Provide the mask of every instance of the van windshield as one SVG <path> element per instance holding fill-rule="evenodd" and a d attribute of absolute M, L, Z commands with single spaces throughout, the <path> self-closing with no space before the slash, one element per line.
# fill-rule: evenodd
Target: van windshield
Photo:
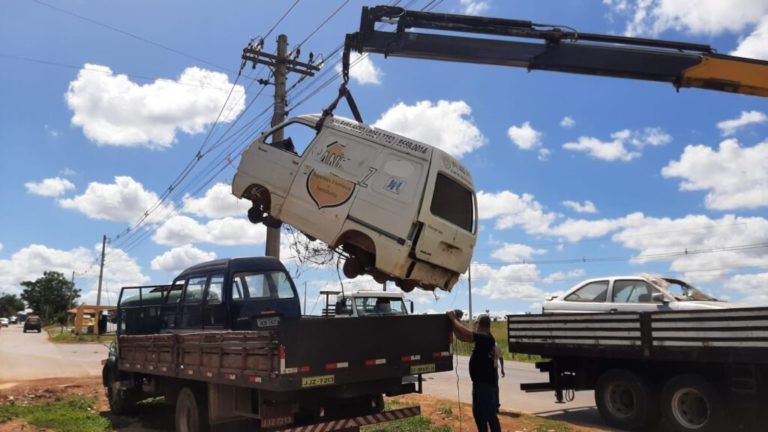
<path fill-rule="evenodd" d="M 441 218 L 469 232 L 473 232 L 473 217 L 474 209 L 472 192 L 465 187 L 445 175 L 438 173 L 435 186 L 430 209 L 432 214 Z"/>

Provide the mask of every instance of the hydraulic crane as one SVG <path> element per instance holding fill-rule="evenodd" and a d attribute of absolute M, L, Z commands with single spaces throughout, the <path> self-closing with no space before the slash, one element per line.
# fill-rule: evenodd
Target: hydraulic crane
<path fill-rule="evenodd" d="M 636 79 L 671 83 L 678 90 L 683 87 L 698 88 L 767 97 L 768 93 L 768 62 L 764 61 L 718 54 L 708 45 L 681 42 L 579 32 L 573 29 L 521 20 L 415 11 L 389 6 L 363 7 L 359 31 L 346 36 L 343 59 L 343 79 L 347 83 L 352 49 L 360 53 L 378 53 L 391 56 L 497 65 L 526 68 L 530 70 L 543 70 Z M 379 31 L 375 27 L 379 22 L 397 24 L 394 32 Z M 494 38 L 452 36 L 449 32 L 489 35 Z M 410 29 L 423 29 L 437 31 L 442 33 L 415 32 Z M 544 42 L 527 42 L 519 39 L 538 39 Z"/>

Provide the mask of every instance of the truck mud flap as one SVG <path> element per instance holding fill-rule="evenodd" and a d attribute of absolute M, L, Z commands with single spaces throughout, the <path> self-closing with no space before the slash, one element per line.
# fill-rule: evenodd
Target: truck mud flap
<path fill-rule="evenodd" d="M 370 415 L 338 420 L 310 425 L 278 430 L 281 432 L 290 432 L 343 431 L 355 431 L 364 426 L 372 425 L 417 416 L 421 414 L 420 407 L 416 406 L 392 410 Z"/>

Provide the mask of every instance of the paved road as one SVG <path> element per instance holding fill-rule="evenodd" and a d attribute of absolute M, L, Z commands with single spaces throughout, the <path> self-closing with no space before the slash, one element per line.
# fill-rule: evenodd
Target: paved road
<path fill-rule="evenodd" d="M 106 358 L 107 348 L 100 344 L 54 344 L 48 341 L 45 331 L 41 333 L 32 332 L 22 333 L 23 325 L 11 325 L 0 330 L 0 382 L 60 377 L 74 377 L 99 376 L 101 369 L 101 360 Z"/>
<path fill-rule="evenodd" d="M 506 377 L 500 381 L 500 397 L 502 409 L 519 411 L 568 422 L 598 428 L 605 428 L 595 406 L 593 391 L 576 392 L 574 401 L 563 404 L 556 404 L 553 392 L 527 393 L 520 391 L 519 384 L 546 381 L 546 375 L 539 372 L 533 364 L 507 361 L 505 363 Z M 456 371 L 428 375 L 424 384 L 424 393 L 455 401 L 457 397 L 457 380 Z M 471 402 L 471 384 L 468 371 L 468 357 L 458 357 L 459 392 L 462 402 Z"/>

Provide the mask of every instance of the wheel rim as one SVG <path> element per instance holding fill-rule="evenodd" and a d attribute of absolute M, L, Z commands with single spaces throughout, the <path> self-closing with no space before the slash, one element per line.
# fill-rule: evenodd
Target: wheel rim
<path fill-rule="evenodd" d="M 633 415 L 636 409 L 636 402 L 634 392 L 626 385 L 622 383 L 613 383 L 608 386 L 605 398 L 605 405 L 613 417 L 620 418 L 627 418 Z"/>
<path fill-rule="evenodd" d="M 706 425 L 709 419 L 710 413 L 709 405 L 705 397 L 697 390 L 693 388 L 683 388 L 676 391 L 673 396 L 671 403 L 672 413 L 676 421 L 681 425 L 689 429 L 699 429 Z"/>

